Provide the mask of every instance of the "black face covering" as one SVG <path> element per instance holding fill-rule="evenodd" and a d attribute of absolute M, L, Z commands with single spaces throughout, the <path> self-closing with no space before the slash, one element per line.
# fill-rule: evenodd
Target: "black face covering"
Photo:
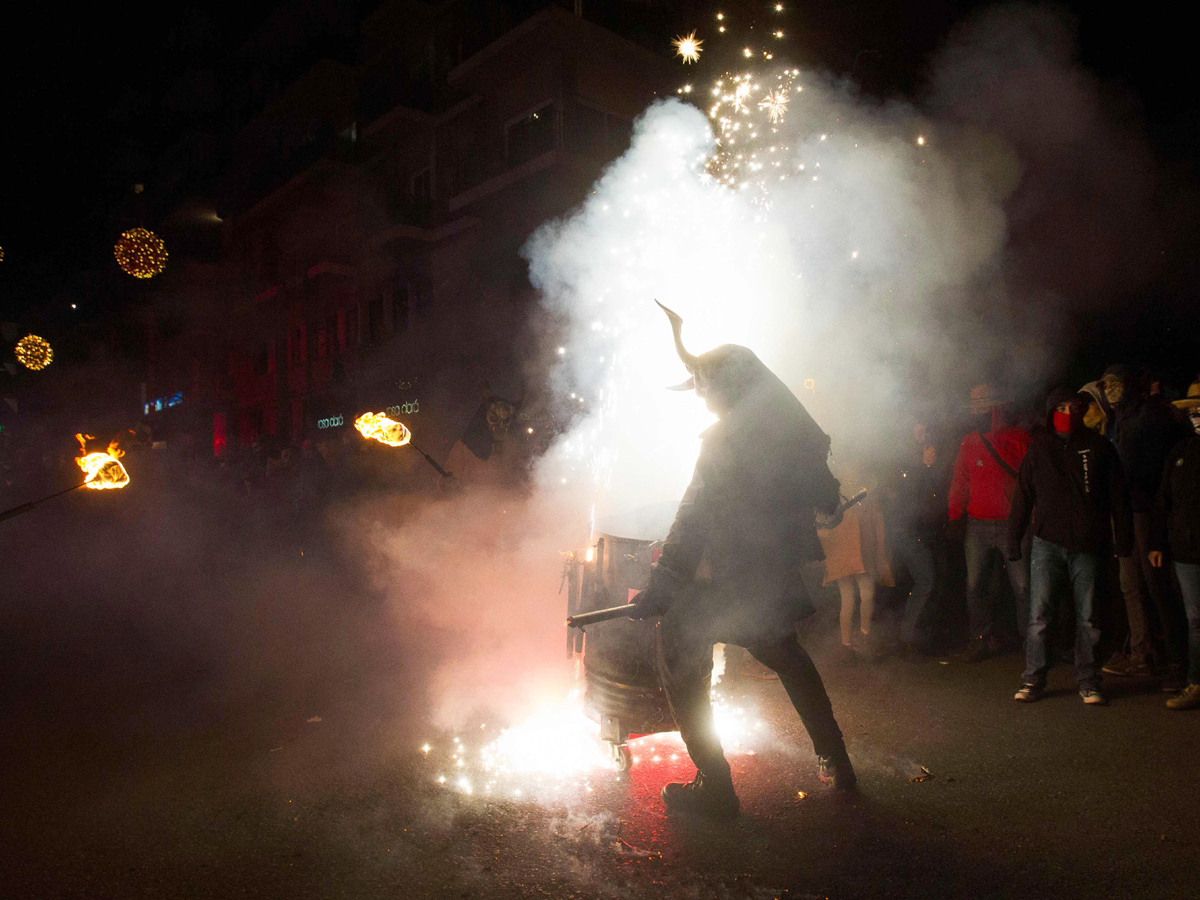
<path fill-rule="evenodd" d="M 981 414 L 975 414 L 971 416 L 971 426 L 972 430 L 986 433 L 990 431 L 992 426 L 992 413 L 989 411 Z"/>

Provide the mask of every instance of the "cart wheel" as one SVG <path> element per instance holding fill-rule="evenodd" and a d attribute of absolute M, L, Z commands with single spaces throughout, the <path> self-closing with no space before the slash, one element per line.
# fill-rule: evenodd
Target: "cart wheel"
<path fill-rule="evenodd" d="M 630 750 L 626 744 L 619 745 L 613 744 L 611 747 L 612 756 L 619 772 L 628 772 L 632 766 L 632 755 Z"/>

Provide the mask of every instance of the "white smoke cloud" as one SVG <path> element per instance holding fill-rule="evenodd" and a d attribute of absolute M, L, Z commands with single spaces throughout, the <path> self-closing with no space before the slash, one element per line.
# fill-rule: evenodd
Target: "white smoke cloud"
<path fill-rule="evenodd" d="M 714 143 L 706 114 L 677 100 L 656 103 L 638 121 L 630 150 L 610 168 L 581 209 L 536 233 L 527 247 L 532 278 L 550 308 L 570 320 L 563 367 L 596 411 L 564 440 L 554 466 L 575 464 L 581 477 L 595 472 L 602 513 L 679 497 L 691 469 L 706 416 L 697 398 L 661 390 L 687 375 L 672 351 L 668 324 L 651 299 L 658 299 L 683 314 L 685 341 L 694 353 L 728 342 L 748 345 L 810 405 L 838 443 L 868 432 L 913 364 L 955 358 L 952 342 L 963 337 L 961 324 L 950 328 L 944 317 L 974 315 L 965 298 L 983 283 L 996 290 L 1007 227 L 1002 203 L 1014 184 L 1015 160 L 1002 143 L 957 133 L 943 145 L 939 131 L 910 106 L 865 104 L 843 85 L 812 77 L 793 100 L 779 140 L 792 148 L 783 168 L 792 176 L 771 185 L 765 204 L 753 189 L 734 192 L 704 176 L 703 163 Z"/>

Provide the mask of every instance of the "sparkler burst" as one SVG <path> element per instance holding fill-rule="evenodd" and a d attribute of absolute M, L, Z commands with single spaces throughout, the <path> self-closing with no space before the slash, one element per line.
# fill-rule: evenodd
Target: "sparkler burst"
<path fill-rule="evenodd" d="M 466 732 L 437 742 L 427 742 L 418 749 L 429 762 L 434 782 L 463 794 L 506 799 L 548 800 L 589 791 L 622 778 L 610 747 L 600 739 L 599 725 L 584 715 L 580 691 L 572 691 L 561 703 L 549 705 L 528 718 L 496 733 L 483 724 L 476 736 Z M 755 756 L 751 745 L 764 736 L 764 723 L 749 709 L 729 702 L 714 691 L 713 698 L 715 725 L 728 755 Z M 647 766 L 658 763 L 687 764 L 687 751 L 677 731 L 632 738 L 627 745 L 635 766 Z"/>
<path fill-rule="evenodd" d="M 696 38 L 696 31 L 693 30 L 690 34 L 678 37 L 672 42 L 678 56 L 681 57 L 685 64 L 689 64 L 698 61 L 700 54 L 703 40 Z"/>
<path fill-rule="evenodd" d="M 789 102 L 789 96 L 785 90 L 779 89 L 766 95 L 758 104 L 759 109 L 766 111 L 769 121 L 776 124 L 782 122 Z"/>

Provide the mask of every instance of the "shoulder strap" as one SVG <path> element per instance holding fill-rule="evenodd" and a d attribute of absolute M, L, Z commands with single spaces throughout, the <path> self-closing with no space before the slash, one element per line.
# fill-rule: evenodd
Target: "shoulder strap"
<path fill-rule="evenodd" d="M 1019 473 L 1001 457 L 982 431 L 976 431 L 985 447 L 996 462 L 1010 477 L 1017 478 Z"/>

